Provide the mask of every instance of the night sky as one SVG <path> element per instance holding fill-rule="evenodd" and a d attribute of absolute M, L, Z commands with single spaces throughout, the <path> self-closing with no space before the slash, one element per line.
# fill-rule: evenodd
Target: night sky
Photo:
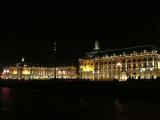
<path fill-rule="evenodd" d="M 54 8 L 55 9 L 45 7 L 46 11 L 44 13 L 36 14 L 24 14 L 8 16 L 0 16 L 0 49 L 1 51 L 0 64 L 16 63 L 20 60 L 22 56 L 27 60 L 25 61 L 29 63 L 46 64 L 54 64 L 55 62 L 61 64 L 72 64 L 78 63 L 78 59 L 83 56 L 85 52 L 92 51 L 94 47 L 94 43 L 96 39 L 99 41 L 100 45 L 103 50 L 111 49 L 115 49 L 127 47 L 132 47 L 142 45 L 146 45 L 150 44 L 159 47 L 160 39 L 160 16 L 158 6 L 157 4 L 150 4 L 142 6 L 140 5 L 130 3 L 128 6 L 120 4 L 113 5 L 107 4 L 92 5 L 65 3 L 59 9 L 55 11 L 58 7 Z M 56 62 L 55 60 L 54 43 L 55 41 L 57 44 Z M 50 13 L 46 12 L 50 10 Z"/>

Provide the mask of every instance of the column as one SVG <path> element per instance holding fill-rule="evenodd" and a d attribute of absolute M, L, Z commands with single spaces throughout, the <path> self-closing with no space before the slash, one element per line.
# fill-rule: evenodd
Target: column
<path fill-rule="evenodd" d="M 125 69 L 127 78 L 127 80 L 129 76 L 128 75 L 128 68 L 127 63 L 128 59 L 125 59 Z"/>
<path fill-rule="evenodd" d="M 137 64 L 138 59 L 136 58 L 135 57 L 136 61 L 135 65 L 136 63 L 136 69 L 135 67 L 136 73 L 136 79 L 138 79 L 139 74 L 138 73 L 139 69 L 137 69 L 138 67 L 138 62 Z"/>
<path fill-rule="evenodd" d="M 130 75 L 132 79 L 133 75 L 133 69 L 132 58 L 131 59 L 131 71 L 130 69 L 131 73 Z"/>
<path fill-rule="evenodd" d="M 150 72 L 149 68 L 149 64 L 148 59 L 150 57 L 147 57 L 147 78 L 150 79 L 150 77 L 149 72 Z"/>

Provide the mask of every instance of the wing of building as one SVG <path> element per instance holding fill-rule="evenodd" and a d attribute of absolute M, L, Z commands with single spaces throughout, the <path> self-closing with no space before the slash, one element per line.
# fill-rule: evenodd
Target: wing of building
<path fill-rule="evenodd" d="M 77 77 L 76 68 L 77 67 L 71 66 L 56 66 L 56 67 L 52 65 L 46 66 L 48 65 L 36 65 L 28 64 L 24 63 L 24 59 L 23 57 L 21 62 L 16 64 L 17 65 L 12 65 L 4 68 L 1 77 L 3 79 L 26 79 L 24 80 L 31 79 L 29 80 L 36 79 L 44 79 L 42 80 L 55 78 L 60 79 L 75 79 Z"/>
<path fill-rule="evenodd" d="M 84 58 L 79 59 L 79 74 L 82 79 L 99 80 L 112 80 L 116 79 L 121 80 L 127 80 L 128 78 L 141 79 L 151 79 L 156 78 L 160 76 L 160 59 L 159 48 L 156 47 L 151 45 L 147 45 L 134 47 L 120 49 L 112 50 L 108 50 L 104 51 L 100 50 L 99 45 L 96 40 L 95 47 L 95 48 L 92 52 L 86 53 Z"/>

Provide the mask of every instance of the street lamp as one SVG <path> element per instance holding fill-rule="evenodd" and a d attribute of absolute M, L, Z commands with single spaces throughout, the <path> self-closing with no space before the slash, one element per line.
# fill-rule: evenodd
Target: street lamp
<path fill-rule="evenodd" d="M 57 45 L 55 41 L 54 44 L 54 48 L 55 60 L 56 62 L 56 56 L 57 46 L 55 45 Z M 54 77 L 56 80 L 56 63 L 55 66 L 55 73 Z"/>

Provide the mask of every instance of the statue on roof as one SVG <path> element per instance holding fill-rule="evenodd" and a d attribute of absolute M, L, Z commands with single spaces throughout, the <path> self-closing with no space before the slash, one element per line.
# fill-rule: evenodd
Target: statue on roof
<path fill-rule="evenodd" d="M 23 56 L 21 62 L 23 63 L 24 62 L 24 58 Z"/>
<path fill-rule="evenodd" d="M 99 43 L 96 39 L 95 43 L 95 47 L 94 50 L 100 50 L 99 45 Z"/>

